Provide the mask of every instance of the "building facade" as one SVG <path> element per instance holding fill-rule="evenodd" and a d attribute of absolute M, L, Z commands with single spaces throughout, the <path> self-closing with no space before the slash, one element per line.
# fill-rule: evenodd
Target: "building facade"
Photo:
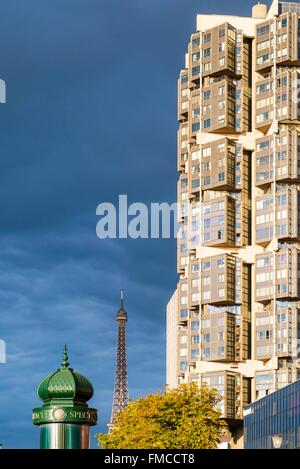
<path fill-rule="evenodd" d="M 275 2 L 269 8 L 262 4 L 253 5 L 251 17 L 216 15 L 197 15 L 197 31 L 192 34 L 178 82 L 178 182 L 179 230 L 177 254 L 178 285 L 167 307 L 167 382 L 170 387 L 186 382 L 206 383 L 220 391 L 222 413 L 233 429 L 241 428 L 244 406 L 296 380 L 299 376 L 300 360 L 300 111 L 299 103 L 300 45 L 300 3 Z"/>
<path fill-rule="evenodd" d="M 245 449 L 270 449 L 274 448 L 274 436 L 279 440 L 280 449 L 300 449 L 300 382 L 299 380 L 247 406 L 244 411 L 244 442 Z"/>

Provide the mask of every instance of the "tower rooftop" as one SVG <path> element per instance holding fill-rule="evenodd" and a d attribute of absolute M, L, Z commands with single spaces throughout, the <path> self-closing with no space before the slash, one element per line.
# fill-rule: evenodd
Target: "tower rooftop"
<path fill-rule="evenodd" d="M 116 315 L 117 320 L 128 320 L 128 316 L 126 311 L 124 307 L 124 291 L 122 288 L 121 293 L 121 299 L 120 308 L 117 312 L 117 317 Z"/>

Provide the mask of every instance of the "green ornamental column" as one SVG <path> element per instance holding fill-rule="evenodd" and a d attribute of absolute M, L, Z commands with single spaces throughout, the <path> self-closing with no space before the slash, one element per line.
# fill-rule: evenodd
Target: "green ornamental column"
<path fill-rule="evenodd" d="M 93 396 L 93 388 L 89 380 L 69 367 L 67 347 L 65 345 L 62 366 L 56 371 L 45 378 L 38 387 L 38 396 L 44 403 L 42 407 L 33 409 L 33 424 L 40 426 L 40 449 L 89 449 L 90 445 L 90 426 L 97 424 L 97 410 L 88 407 L 87 401 Z"/>

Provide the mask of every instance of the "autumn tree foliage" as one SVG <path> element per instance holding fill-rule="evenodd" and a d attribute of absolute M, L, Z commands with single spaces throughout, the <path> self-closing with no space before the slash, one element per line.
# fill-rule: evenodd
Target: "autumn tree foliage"
<path fill-rule="evenodd" d="M 221 413 L 217 406 L 220 399 L 216 391 L 205 386 L 200 388 L 194 383 L 188 384 L 183 384 L 176 388 L 163 393 L 159 392 L 131 401 L 126 409 L 118 415 L 115 428 L 108 434 L 98 434 L 98 445 L 105 449 L 215 449 L 226 429 L 226 425 L 220 418 Z"/>

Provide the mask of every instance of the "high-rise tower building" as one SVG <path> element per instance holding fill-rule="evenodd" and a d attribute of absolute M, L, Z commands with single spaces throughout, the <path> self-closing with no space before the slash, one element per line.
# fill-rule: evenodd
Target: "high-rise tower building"
<path fill-rule="evenodd" d="M 117 341 L 116 370 L 113 401 L 111 419 L 108 426 L 111 431 L 115 424 L 116 417 L 118 413 L 125 409 L 129 402 L 128 382 L 127 359 L 126 334 L 126 327 L 128 316 L 124 306 L 124 293 L 121 289 L 121 304 L 116 316 L 117 324 L 118 324 Z"/>
<path fill-rule="evenodd" d="M 300 3 L 279 2 L 275 0 L 269 8 L 263 4 L 253 6 L 252 17 L 217 15 L 197 15 L 197 28 L 189 43 L 184 68 L 180 73 L 178 84 L 178 193 L 180 232 L 177 251 L 179 283 L 167 307 L 167 383 L 172 388 L 183 382 L 205 383 L 218 390 L 222 398 L 220 407 L 237 439 L 242 423 L 244 405 L 294 381 L 299 377 L 300 311 L 300 118 L 299 95 L 300 61 Z"/>

